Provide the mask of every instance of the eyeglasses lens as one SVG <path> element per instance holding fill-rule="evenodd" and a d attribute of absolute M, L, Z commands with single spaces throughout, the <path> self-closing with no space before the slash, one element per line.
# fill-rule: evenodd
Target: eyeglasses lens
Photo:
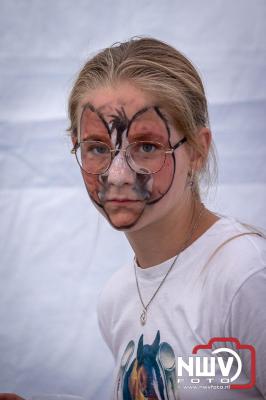
<path fill-rule="evenodd" d="M 156 108 L 152 107 L 138 114 L 131 123 L 128 132 L 128 139 L 132 144 L 128 147 L 129 156 L 128 161 L 132 169 L 139 173 L 148 174 L 157 172 L 162 168 L 165 161 L 165 148 L 169 147 L 168 139 L 169 139 L 166 125 L 164 119 L 157 113 Z"/>

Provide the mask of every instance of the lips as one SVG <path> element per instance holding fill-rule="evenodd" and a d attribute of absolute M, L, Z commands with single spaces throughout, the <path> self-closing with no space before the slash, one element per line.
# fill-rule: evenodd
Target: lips
<path fill-rule="evenodd" d="M 140 202 L 140 200 L 136 199 L 120 198 L 114 198 L 110 199 L 106 199 L 105 203 L 106 202 L 125 203 L 133 203 Z"/>

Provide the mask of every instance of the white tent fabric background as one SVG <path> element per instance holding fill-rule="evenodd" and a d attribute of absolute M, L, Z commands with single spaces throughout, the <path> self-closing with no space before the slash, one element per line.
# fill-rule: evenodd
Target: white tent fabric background
<path fill-rule="evenodd" d="M 156 0 L 117 1 L 67 0 L 0 0 L 0 208 L 1 215 L 0 236 L 0 392 L 15 392 L 27 397 L 39 393 L 64 393 L 81 395 L 88 399 L 107 399 L 110 389 L 112 359 L 99 334 L 96 316 L 96 304 L 99 291 L 113 271 L 131 260 L 132 253 L 122 234 L 112 230 L 89 202 L 75 161 L 70 153 L 71 145 L 67 135 L 66 100 L 75 75 L 86 59 L 97 50 L 135 35 L 151 35 L 168 42 L 184 52 L 200 68 L 209 100 L 211 125 L 219 157 L 219 178 L 217 194 L 208 201 L 214 210 L 233 215 L 265 228 L 266 173 L 265 168 L 266 144 L 265 138 L 266 114 L 266 4 L 264 0 L 188 0 L 184 1 Z"/>

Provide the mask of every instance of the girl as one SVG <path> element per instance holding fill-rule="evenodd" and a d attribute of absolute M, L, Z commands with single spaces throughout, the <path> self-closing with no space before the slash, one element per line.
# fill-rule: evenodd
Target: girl
<path fill-rule="evenodd" d="M 113 398 L 126 400 L 131 399 L 266 399 L 266 292 L 265 243 L 260 234 L 231 218 L 215 214 L 205 207 L 201 200 L 200 182 L 203 178 L 209 182 L 215 171 L 209 166 L 213 156 L 212 136 L 208 123 L 207 103 L 201 79 L 189 60 L 168 44 L 152 38 L 136 38 L 101 51 L 85 64 L 75 83 L 69 100 L 70 129 L 74 153 L 78 161 L 89 197 L 98 210 L 115 229 L 124 232 L 135 254 L 132 265 L 118 270 L 107 284 L 100 298 L 98 309 L 99 325 L 104 338 L 114 356 L 116 365 Z"/>

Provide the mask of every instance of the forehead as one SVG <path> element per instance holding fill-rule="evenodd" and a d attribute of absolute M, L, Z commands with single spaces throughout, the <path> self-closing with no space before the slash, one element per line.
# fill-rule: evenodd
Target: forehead
<path fill-rule="evenodd" d="M 115 115 L 122 109 L 129 121 L 141 110 L 155 106 L 159 107 L 160 111 L 163 115 L 163 119 L 167 121 L 167 129 L 164 121 L 157 115 L 154 119 L 155 111 L 152 118 L 156 127 L 152 129 L 153 133 L 157 131 L 164 131 L 169 139 L 169 133 L 172 140 L 176 140 L 180 135 L 176 129 L 171 117 L 163 105 L 158 102 L 156 98 L 146 91 L 142 90 L 129 82 L 120 82 L 115 85 L 97 87 L 97 89 L 89 90 L 84 94 L 79 103 L 77 117 L 80 123 L 83 109 L 86 104 L 90 103 L 97 111 L 101 113 L 104 119 L 107 123 L 111 123 Z M 145 112 L 145 113 L 141 119 L 134 119 L 134 129 L 131 129 L 131 133 L 137 129 L 141 128 L 144 134 L 145 128 L 147 131 L 146 123 L 151 128 L 152 121 L 148 119 L 150 114 Z M 80 124 L 78 124 L 78 130 L 80 135 Z"/>
<path fill-rule="evenodd" d="M 89 102 L 108 119 L 108 116 L 117 110 L 123 107 L 128 118 L 130 119 L 136 112 L 145 107 L 155 105 L 155 99 L 150 95 L 138 88 L 129 83 L 121 83 L 114 86 L 101 87 L 89 91 L 87 95 L 86 93 L 82 98 L 79 105 L 79 115 L 82 111 L 83 106 Z"/>

